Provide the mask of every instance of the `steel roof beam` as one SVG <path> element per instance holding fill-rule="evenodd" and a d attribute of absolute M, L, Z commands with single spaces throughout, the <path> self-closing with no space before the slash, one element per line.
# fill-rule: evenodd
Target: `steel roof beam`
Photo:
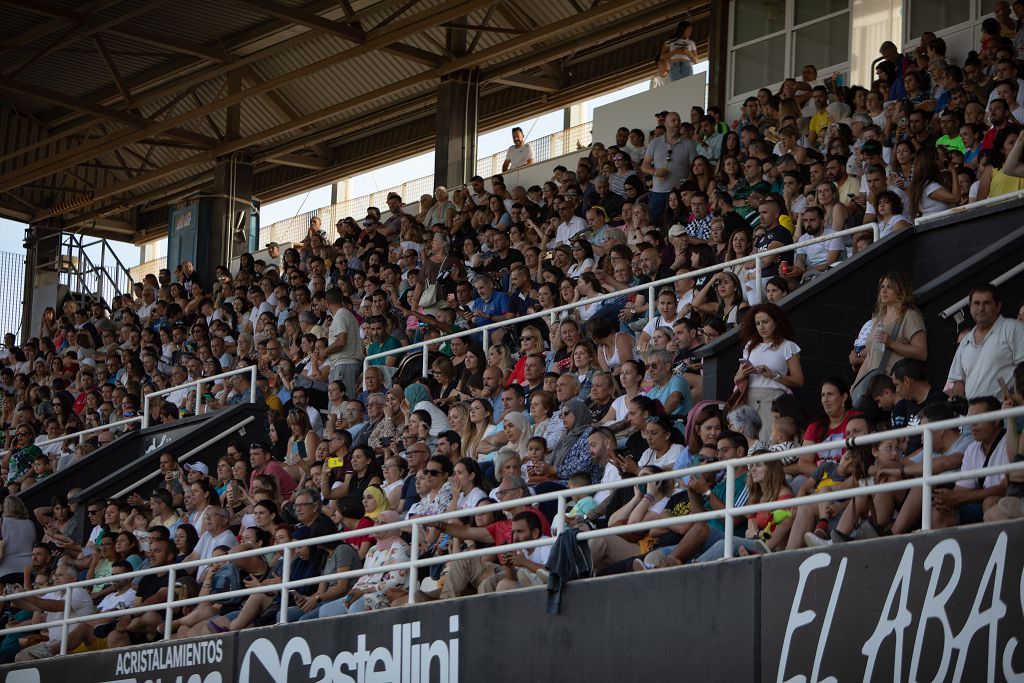
<path fill-rule="evenodd" d="M 94 197 L 97 201 L 158 180 L 196 165 L 211 162 L 217 158 L 257 144 L 263 139 L 283 135 L 359 106 L 369 104 L 398 90 L 409 88 L 471 66 L 481 61 L 498 58 L 504 53 L 521 49 L 542 41 L 564 28 L 563 22 L 554 22 L 526 35 L 515 38 L 478 53 L 453 60 L 438 68 L 332 106 L 245 138 L 223 144 L 210 151 L 171 163 L 160 169 L 112 186 L 97 190 Z M 617 35 L 637 27 L 678 14 L 681 8 L 673 4 L 665 4 L 648 10 L 627 20 L 587 34 L 595 39 L 610 35 Z M 606 3 L 577 17 L 582 22 L 598 21 L 609 15 L 622 11 L 634 3 Z M 495 77 L 513 73 L 513 69 L 496 67 Z M 308 141 L 297 147 L 281 149 L 280 154 L 307 146 Z M 573 46 L 558 45 L 558 49 L 571 51 Z"/>
<path fill-rule="evenodd" d="M 414 16 L 398 19 L 390 29 L 370 32 L 365 43 L 346 50 L 327 58 L 265 82 L 248 91 L 230 95 L 161 122 L 154 122 L 142 129 L 108 137 L 93 144 L 85 144 L 57 157 L 32 164 L 10 173 L 0 181 L 0 191 L 14 188 L 23 183 L 32 181 L 114 149 L 169 130 L 189 121 L 240 102 L 245 99 L 291 84 L 305 76 L 358 57 L 400 40 L 419 31 L 424 26 L 431 26 L 468 13 L 478 8 L 492 4 L 496 0 L 466 0 L 431 8 Z M 435 71 L 446 69 L 455 61 L 407 79 L 419 82 L 428 78 L 436 78 Z M 561 23 L 551 27 L 544 37 L 561 28 Z M 387 89 L 392 92 L 402 86 L 392 83 Z M 470 63 L 464 58 L 457 61 L 465 66 Z M 305 123 L 294 127 L 300 129 Z M 521 36 L 520 40 L 531 36 Z"/>

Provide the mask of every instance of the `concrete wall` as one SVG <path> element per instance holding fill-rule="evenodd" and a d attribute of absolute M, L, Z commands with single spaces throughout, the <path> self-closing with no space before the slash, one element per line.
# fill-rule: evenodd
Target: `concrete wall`
<path fill-rule="evenodd" d="M 1024 522 L 1014 521 L 872 540 L 836 546 L 573 582 L 563 588 L 560 612 L 548 614 L 544 587 L 386 609 L 354 615 L 38 661 L 0 669 L 0 681 L 15 682 L 154 680 L 199 683 L 280 683 L 284 681 L 504 682 L 541 681 L 746 681 L 951 680 L 967 680 L 1016 680 L 1024 662 L 1017 642 L 1024 625 L 1020 584 Z"/>
<path fill-rule="evenodd" d="M 706 73 L 700 73 L 688 78 L 667 83 L 661 87 L 653 89 L 595 108 L 593 115 L 593 140 L 613 145 L 617 129 L 621 126 L 642 129 L 646 134 L 657 124 L 653 114 L 665 110 L 679 112 L 684 121 L 688 121 L 690 108 L 695 105 L 704 107 L 706 88 Z"/>

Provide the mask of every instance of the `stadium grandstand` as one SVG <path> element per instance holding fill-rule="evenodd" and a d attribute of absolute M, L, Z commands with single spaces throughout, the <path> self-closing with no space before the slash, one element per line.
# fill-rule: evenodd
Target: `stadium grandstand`
<path fill-rule="evenodd" d="M 24 303 L 0 350 L 2 518 L 0 525 L 0 683 L 59 680 L 424 681 L 617 680 L 627 676 L 713 680 L 871 680 L 1021 680 L 1024 604 L 1024 166 L 1024 2 L 735 0 L 709 3 L 433 0 L 76 3 L 0 0 L 1 216 L 27 222 Z M 259 225 L 260 205 L 432 148 L 436 154 L 428 191 L 342 201 L 280 225 Z M 476 134 L 642 80 L 650 86 L 541 141 L 512 128 L 507 151 L 480 167 Z M 148 241 L 166 235 L 167 259 L 128 271 L 103 240 Z"/>

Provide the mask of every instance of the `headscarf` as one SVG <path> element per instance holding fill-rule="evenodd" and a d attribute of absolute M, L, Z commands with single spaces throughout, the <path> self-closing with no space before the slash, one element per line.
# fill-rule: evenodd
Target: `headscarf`
<path fill-rule="evenodd" d="M 432 403 L 428 389 L 422 383 L 414 383 L 405 388 L 405 397 L 410 407 L 410 411 L 417 410 L 423 410 L 430 414 L 431 418 L 430 436 L 436 437 L 443 432 L 450 430 L 450 424 L 445 412 Z"/>
<path fill-rule="evenodd" d="M 583 435 L 589 432 L 592 419 L 590 411 L 585 402 L 576 398 L 564 404 L 563 411 L 575 415 L 575 421 L 571 430 L 566 431 L 552 449 L 551 464 L 557 469 L 561 464 L 572 447 Z"/>
<path fill-rule="evenodd" d="M 365 493 L 367 493 L 376 501 L 376 508 L 371 512 L 366 512 L 365 516 L 370 519 L 376 521 L 380 514 L 387 511 L 388 507 L 388 500 L 380 487 L 376 485 L 372 485 L 365 488 Z"/>
<path fill-rule="evenodd" d="M 851 112 L 850 106 L 842 102 L 837 101 L 829 104 L 826 108 L 826 110 L 833 120 L 837 123 L 849 117 Z"/>
<path fill-rule="evenodd" d="M 518 444 L 509 444 L 508 448 L 515 450 L 522 458 L 526 457 L 528 444 L 532 434 L 530 427 L 529 420 L 524 413 L 517 411 L 513 411 L 503 418 L 511 423 L 520 430 L 521 434 Z"/>
<path fill-rule="evenodd" d="M 412 409 L 416 409 L 417 404 L 430 400 L 430 396 L 426 387 L 420 383 L 413 383 L 405 388 L 404 393 L 407 402 Z"/>

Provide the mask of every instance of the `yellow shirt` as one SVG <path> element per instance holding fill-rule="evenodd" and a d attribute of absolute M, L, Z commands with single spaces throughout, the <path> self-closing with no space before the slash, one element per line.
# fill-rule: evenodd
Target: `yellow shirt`
<path fill-rule="evenodd" d="M 989 197 L 995 197 L 1016 192 L 1020 190 L 1024 190 L 1024 178 L 1019 178 L 1007 175 L 999 169 L 993 169 L 989 192 Z"/>
<path fill-rule="evenodd" d="M 812 115 L 809 124 L 809 130 L 813 131 L 819 138 L 821 136 L 823 131 L 828 127 L 829 123 L 827 110 L 823 109 Z"/>

